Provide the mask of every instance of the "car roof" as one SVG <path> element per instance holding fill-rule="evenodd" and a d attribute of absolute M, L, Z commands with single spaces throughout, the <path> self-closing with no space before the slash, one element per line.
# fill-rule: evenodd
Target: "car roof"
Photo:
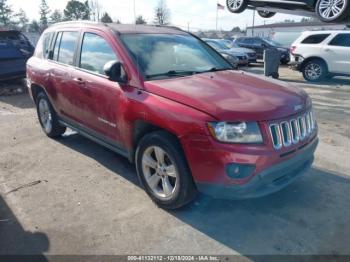
<path fill-rule="evenodd" d="M 119 34 L 142 34 L 140 33 L 147 34 L 179 34 L 184 35 L 188 34 L 188 33 L 176 27 L 168 26 L 141 25 L 128 24 L 106 23 L 86 21 L 72 21 L 68 22 L 64 22 L 55 24 L 50 27 L 49 30 L 57 30 L 61 28 L 89 28 L 110 29 L 114 31 Z"/>
<path fill-rule="evenodd" d="M 304 36 L 306 34 L 312 35 L 310 34 L 325 34 L 340 33 L 350 33 L 350 30 L 316 30 L 318 31 L 314 30 L 316 31 L 305 31 L 303 32 Z"/>

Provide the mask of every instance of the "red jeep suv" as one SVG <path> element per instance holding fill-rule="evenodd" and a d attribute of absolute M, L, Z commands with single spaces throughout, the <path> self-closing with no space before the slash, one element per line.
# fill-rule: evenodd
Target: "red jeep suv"
<path fill-rule="evenodd" d="M 314 160 L 314 152 L 318 144 L 317 127 L 310 98 L 304 91 L 280 82 L 240 71 L 235 71 L 225 59 L 208 45 L 193 35 L 175 28 L 138 25 L 128 25 L 76 22 L 67 22 L 52 26 L 44 32 L 38 44 L 34 55 L 27 63 L 28 86 L 32 97 L 36 104 L 40 123 L 47 136 L 54 138 L 61 136 L 68 127 L 104 146 L 124 156 L 135 163 L 140 182 L 149 196 L 161 207 L 172 209 L 180 207 L 192 200 L 198 191 L 221 198 L 248 198 L 261 196 L 277 191 L 289 184 L 308 170 Z"/>

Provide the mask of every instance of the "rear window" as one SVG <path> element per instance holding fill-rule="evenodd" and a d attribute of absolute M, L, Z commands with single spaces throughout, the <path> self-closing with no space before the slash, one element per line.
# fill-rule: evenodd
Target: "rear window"
<path fill-rule="evenodd" d="M 350 47 L 350 34 L 338 34 L 330 43 L 329 45 L 336 46 L 346 47 Z"/>
<path fill-rule="evenodd" d="M 41 58 L 48 58 L 50 50 L 50 44 L 54 35 L 53 31 L 49 33 L 45 33 L 42 37 L 38 43 L 35 53 L 35 56 Z"/>
<path fill-rule="evenodd" d="M 314 35 L 311 35 L 304 39 L 301 43 L 304 44 L 318 44 L 322 42 L 328 37 L 329 37 L 330 34 L 318 34 Z"/>

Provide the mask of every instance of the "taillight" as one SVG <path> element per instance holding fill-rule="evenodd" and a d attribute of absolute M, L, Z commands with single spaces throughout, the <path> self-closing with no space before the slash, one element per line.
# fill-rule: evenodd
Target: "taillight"
<path fill-rule="evenodd" d="M 290 49 L 290 52 L 293 56 L 295 54 L 296 46 L 292 46 Z"/>

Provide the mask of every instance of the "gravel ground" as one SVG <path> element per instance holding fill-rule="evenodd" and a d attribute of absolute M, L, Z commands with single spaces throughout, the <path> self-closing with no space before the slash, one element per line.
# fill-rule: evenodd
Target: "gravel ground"
<path fill-rule="evenodd" d="M 68 133 L 60 140 L 50 140 L 41 132 L 33 104 L 27 94 L 0 96 L 0 254 L 189 254 L 243 254 L 248 257 L 255 254 L 350 254 L 349 236 L 350 232 L 350 160 L 350 80 L 341 78 L 319 85 L 305 85 L 299 74 L 283 68 L 280 73 L 283 80 L 292 82 L 303 88 L 312 96 L 319 125 L 320 144 L 316 154 L 315 164 L 308 174 L 281 192 L 259 199 L 240 201 L 217 200 L 201 195 L 190 205 L 180 211 L 168 212 L 156 207 L 138 186 L 134 168 L 125 159 L 74 133 Z M 260 67 L 253 67 L 246 69 L 256 73 L 262 72 Z"/>

